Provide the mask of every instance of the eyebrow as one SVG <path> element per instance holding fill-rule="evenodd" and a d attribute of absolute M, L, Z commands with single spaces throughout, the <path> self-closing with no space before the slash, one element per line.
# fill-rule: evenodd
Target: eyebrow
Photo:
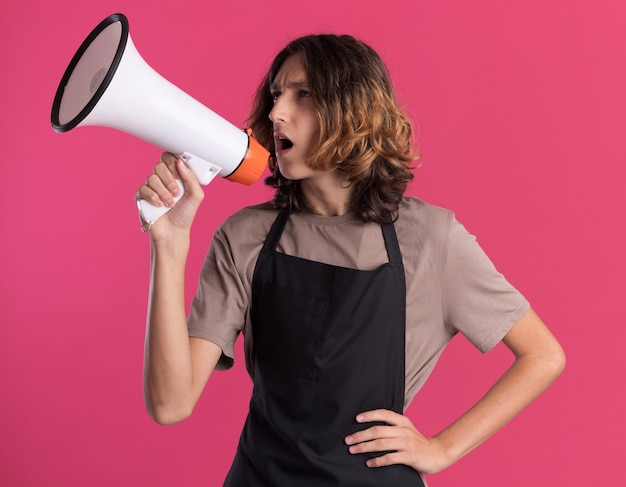
<path fill-rule="evenodd" d="M 309 86 L 308 82 L 306 81 L 294 81 L 285 83 L 286 88 L 296 88 L 294 89 L 303 88 L 308 88 Z M 280 85 L 275 82 L 274 82 L 269 86 L 270 91 L 280 90 Z"/>

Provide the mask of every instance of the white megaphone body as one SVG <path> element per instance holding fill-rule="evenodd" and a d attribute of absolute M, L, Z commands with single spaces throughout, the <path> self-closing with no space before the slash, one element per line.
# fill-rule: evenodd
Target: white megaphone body
<path fill-rule="evenodd" d="M 107 126 L 129 133 L 181 157 L 197 176 L 200 183 L 206 185 L 217 175 L 236 182 L 251 184 L 258 180 L 267 164 L 269 153 L 246 131 L 239 129 L 188 95 L 154 71 L 142 58 L 136 50 L 129 34 L 128 19 L 122 14 L 113 14 L 101 22 L 83 42 L 72 59 L 60 83 L 53 104 L 51 118 L 53 128 L 58 132 L 65 132 L 79 126 Z M 157 207 L 141 199 L 138 205 L 144 221 L 152 223 L 169 210 L 165 207 Z M 178 181 L 182 194 L 182 183 Z"/>

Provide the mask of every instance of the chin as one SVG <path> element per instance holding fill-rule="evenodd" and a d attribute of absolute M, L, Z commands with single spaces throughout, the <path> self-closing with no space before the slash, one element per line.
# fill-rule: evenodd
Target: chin
<path fill-rule="evenodd" d="M 279 162 L 278 167 L 281 174 L 286 179 L 295 181 L 303 179 L 306 177 L 305 171 L 299 170 L 296 168 L 290 168 L 288 163 L 286 164 Z"/>
<path fill-rule="evenodd" d="M 298 181 L 304 179 L 303 177 L 299 177 L 288 173 L 286 174 L 281 171 L 281 175 L 286 179 L 290 181 Z"/>

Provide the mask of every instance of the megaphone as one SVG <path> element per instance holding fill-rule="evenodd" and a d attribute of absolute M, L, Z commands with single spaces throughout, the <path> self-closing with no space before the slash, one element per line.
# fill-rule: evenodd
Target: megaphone
<path fill-rule="evenodd" d="M 65 132 L 79 126 L 107 126 L 131 134 L 177 155 L 193 170 L 201 184 L 208 185 L 217 174 L 229 180 L 249 185 L 258 180 L 267 164 L 269 153 L 251 135 L 250 130 L 242 130 L 233 125 L 159 75 L 140 56 L 130 37 L 128 19 L 118 12 L 106 18 L 87 36 L 70 62 L 59 84 L 52 107 L 51 122 L 56 132 Z M 155 206 L 141 199 L 138 206 L 144 220 L 151 224 L 170 209 Z M 182 183 L 178 181 L 182 196 L 183 190 Z"/>

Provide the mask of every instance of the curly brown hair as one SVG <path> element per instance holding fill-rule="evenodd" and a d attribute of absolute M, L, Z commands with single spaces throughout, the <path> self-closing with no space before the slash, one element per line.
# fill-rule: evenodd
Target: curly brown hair
<path fill-rule="evenodd" d="M 417 158 L 412 147 L 413 131 L 410 121 L 397 102 L 387 69 L 378 54 L 369 46 L 351 36 L 326 34 L 305 36 L 292 41 L 277 55 L 257 91 L 248 122 L 256 139 L 270 151 L 270 175 L 264 183 L 276 189 L 273 202 L 275 207 L 293 212 L 306 209 L 299 182 L 282 177 L 276 162 L 272 123 L 268 117 L 273 105 L 270 87 L 284 61 L 290 56 L 300 52 L 303 56 L 309 84 L 318 118 L 320 128 L 307 164 L 313 169 L 325 171 L 337 170 L 342 173 L 348 183 L 354 185 L 352 208 L 364 222 L 383 222 L 391 215 L 396 219 L 399 205 L 409 182 L 413 177 L 411 162 Z"/>

